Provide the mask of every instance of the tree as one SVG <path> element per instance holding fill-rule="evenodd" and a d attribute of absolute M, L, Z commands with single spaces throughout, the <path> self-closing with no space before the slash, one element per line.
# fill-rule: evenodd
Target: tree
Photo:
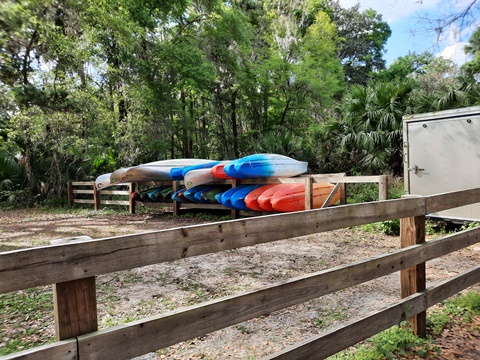
<path fill-rule="evenodd" d="M 343 133 L 340 137 L 340 144 L 342 148 L 348 150 L 358 163 L 359 169 L 371 173 L 390 171 L 395 175 L 401 175 L 403 171 L 402 152 L 402 117 L 406 114 L 415 113 L 410 98 L 415 84 L 411 81 L 406 81 L 402 83 L 380 83 L 368 86 L 354 85 L 348 92 L 343 101 Z"/>
<path fill-rule="evenodd" d="M 382 20 L 382 16 L 372 9 L 368 9 L 362 12 L 359 11 L 360 3 L 348 9 L 342 8 L 338 0 L 327 0 L 323 6 L 333 22 L 336 26 L 338 35 L 341 40 L 340 46 L 338 48 L 338 57 L 341 59 L 347 81 L 352 84 L 366 84 L 373 74 L 385 68 L 385 61 L 383 58 L 384 48 L 388 39 L 391 34 L 391 30 L 387 23 Z"/>

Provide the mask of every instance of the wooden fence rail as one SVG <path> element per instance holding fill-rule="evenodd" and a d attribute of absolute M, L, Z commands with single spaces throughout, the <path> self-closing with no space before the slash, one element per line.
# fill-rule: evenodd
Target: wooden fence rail
<path fill-rule="evenodd" d="M 402 292 L 403 299 L 385 309 L 267 357 L 269 359 L 317 359 L 327 357 L 399 322 L 406 317 L 410 318 L 416 334 L 423 335 L 425 328 L 424 315 L 428 307 L 480 281 L 480 266 L 425 289 L 425 262 L 480 242 L 480 228 L 467 230 L 435 240 L 425 242 L 424 222 L 426 214 L 449 208 L 480 202 L 480 188 L 452 193 L 353 205 L 206 224 L 145 233 L 0 253 L 0 293 L 40 286 L 55 284 L 54 299 L 58 342 L 8 356 L 1 359 L 128 359 L 290 306 L 301 303 L 396 272 L 401 270 Z M 96 332 L 95 276 L 102 274 L 231 249 L 374 222 L 401 218 L 401 250 L 346 265 L 275 283 L 262 289 L 234 295 L 102 330 Z"/>
<path fill-rule="evenodd" d="M 134 215 L 137 206 L 160 207 L 171 208 L 174 214 L 178 215 L 181 209 L 204 209 L 208 210 L 215 209 L 228 209 L 220 204 L 211 204 L 179 203 L 175 201 L 168 203 L 144 202 L 136 200 L 132 196 L 139 184 L 133 183 L 127 184 L 113 185 L 116 187 L 123 187 L 128 186 L 128 190 L 117 190 L 97 189 L 94 182 L 69 182 L 67 185 L 68 203 L 71 208 L 76 203 L 93 204 L 95 211 L 99 209 L 101 205 L 118 205 L 129 206 L 129 212 Z M 347 192 L 347 184 L 360 183 L 378 183 L 379 200 L 388 200 L 388 175 L 370 176 L 347 176 L 343 173 L 335 173 L 333 174 L 317 174 L 300 176 L 292 178 L 241 179 L 227 180 L 223 180 L 216 182 L 219 183 L 234 186 L 245 184 L 262 184 L 293 183 L 306 183 L 305 209 L 311 209 L 313 189 L 313 183 L 323 183 L 327 182 L 336 184 L 336 188 L 331 195 L 332 199 L 336 191 L 340 191 L 340 204 L 346 204 Z M 162 181 L 154 183 L 154 182 L 145 183 L 151 186 L 172 186 L 174 191 L 179 189 L 183 182 L 179 181 Z M 114 200 L 102 199 L 107 195 L 113 195 L 124 196 L 126 200 Z M 239 210 L 232 210 L 232 218 L 237 218 L 239 214 Z M 91 198 L 78 198 L 78 195 L 91 195 Z M 247 212 L 251 215 L 258 215 L 258 213 L 252 212 Z M 330 202 L 330 197 L 326 202 L 327 207 Z"/>

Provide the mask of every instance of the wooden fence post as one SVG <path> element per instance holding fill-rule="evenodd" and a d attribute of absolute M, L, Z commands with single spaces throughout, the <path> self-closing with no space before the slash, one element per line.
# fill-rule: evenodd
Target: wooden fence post
<path fill-rule="evenodd" d="M 400 232 L 401 248 L 423 243 L 425 242 L 425 215 L 420 216 L 403 218 L 400 221 Z M 401 293 L 402 299 L 418 292 L 426 289 L 426 279 L 425 262 L 417 265 L 400 271 L 401 283 Z M 426 338 L 426 312 L 424 311 L 409 319 L 413 330 L 417 336 Z"/>
<path fill-rule="evenodd" d="M 386 175 L 381 175 L 379 178 L 379 199 L 380 201 L 389 199 L 388 198 L 388 176 Z"/>
<path fill-rule="evenodd" d="M 136 184 L 134 183 L 130 183 L 129 186 L 129 213 L 131 214 L 135 214 L 136 202 L 136 201 L 134 198 L 134 193 L 136 189 Z"/>
<path fill-rule="evenodd" d="M 95 182 L 93 185 L 94 203 L 94 209 L 95 211 L 99 210 L 100 206 L 100 192 L 97 188 Z"/>
<path fill-rule="evenodd" d="M 345 183 L 341 183 L 340 186 L 340 204 L 343 205 L 347 204 L 347 190 L 346 192 L 347 184 Z"/>
<path fill-rule="evenodd" d="M 90 277 L 82 279 L 53 284 L 54 310 L 56 329 L 56 337 L 57 341 L 68 339 L 80 335 L 96 331 L 98 329 L 97 320 L 97 311 L 95 277 Z"/>
<path fill-rule="evenodd" d="M 54 284 L 53 289 L 54 312 L 56 333 L 57 342 L 63 340 L 98 330 L 95 276 Z M 51 244 L 58 244 L 89 240 L 89 236 L 77 236 L 79 237 L 52 240 Z"/>
<path fill-rule="evenodd" d="M 239 211 L 235 209 L 232 209 L 231 212 L 231 219 L 237 219 L 239 216 Z M 236 187 L 237 185 L 237 180 L 235 179 L 233 179 L 231 180 L 232 184 L 232 188 Z"/>
<path fill-rule="evenodd" d="M 73 189 L 72 182 L 69 181 L 67 184 L 67 188 L 68 204 L 70 208 L 73 207 L 74 202 L 73 195 Z"/>
<path fill-rule="evenodd" d="M 306 178 L 305 179 L 305 210 L 308 210 L 313 209 L 313 178 L 309 177 L 308 177 Z"/>
<path fill-rule="evenodd" d="M 180 204 L 178 201 L 174 200 L 173 201 L 173 213 L 176 217 L 177 216 L 180 214 Z M 177 192 L 180 188 L 180 182 L 178 181 L 173 181 L 172 187 L 173 189 L 173 193 Z"/>

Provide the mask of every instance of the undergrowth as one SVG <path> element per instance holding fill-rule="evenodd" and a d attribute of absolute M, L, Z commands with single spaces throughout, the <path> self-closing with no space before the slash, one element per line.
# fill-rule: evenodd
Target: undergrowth
<path fill-rule="evenodd" d="M 437 308 L 429 310 L 427 316 L 427 332 L 429 335 L 424 339 L 415 335 L 408 322 L 392 327 L 366 340 L 360 344 L 348 349 L 328 358 L 330 360 L 369 360 L 396 359 L 408 355 L 416 355 L 423 358 L 429 357 L 434 358 L 441 358 L 440 350 L 435 343 L 435 338 L 439 337 L 442 331 L 452 323 L 457 322 L 468 323 L 472 321 L 472 317 L 480 315 L 480 292 L 470 291 L 462 295 L 458 295 L 448 299 Z"/>

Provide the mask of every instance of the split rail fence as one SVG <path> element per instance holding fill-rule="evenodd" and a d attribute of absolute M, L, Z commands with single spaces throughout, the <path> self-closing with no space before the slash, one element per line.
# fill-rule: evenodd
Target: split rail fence
<path fill-rule="evenodd" d="M 426 325 L 426 310 L 433 305 L 480 281 L 480 265 L 428 287 L 426 285 L 425 262 L 478 243 L 480 239 L 480 228 L 475 228 L 425 242 L 425 214 L 480 202 L 480 188 L 442 194 L 340 206 L 293 213 L 279 214 L 184 227 L 132 235 L 48 246 L 0 253 L 0 293 L 53 284 L 57 342 L 7 356 L 1 359 L 82 359 L 129 359 L 257 317 L 347 288 L 399 271 L 401 275 L 402 299 L 362 318 L 268 356 L 264 359 L 321 359 L 334 354 L 408 318 L 417 334 L 425 337 Z M 391 219 L 401 219 L 400 250 L 342 266 L 313 273 L 276 283 L 262 289 L 233 295 L 101 330 L 97 329 L 97 307 L 94 278 L 98 275 L 237 248 Z"/>
<path fill-rule="evenodd" d="M 220 204 L 179 203 L 175 201 L 168 203 L 146 202 L 135 200 L 133 195 L 139 185 L 154 186 L 172 186 L 174 191 L 178 190 L 183 185 L 183 181 L 161 181 L 139 184 L 135 183 L 115 185 L 106 189 L 97 189 L 94 182 L 69 182 L 67 189 L 69 206 L 72 207 L 74 203 L 93 204 L 95 210 L 100 209 L 101 205 L 119 205 L 128 206 L 130 214 L 134 214 L 137 206 L 171 208 L 175 216 L 179 215 L 180 211 L 186 209 L 229 210 Z M 225 184 L 233 187 L 243 184 L 257 184 L 296 183 L 305 183 L 306 188 L 305 205 L 305 209 L 311 209 L 313 189 L 313 183 L 324 183 L 326 182 L 336 184 L 329 199 L 325 203 L 324 207 L 329 206 L 329 201 L 338 190 L 340 193 L 340 204 L 346 204 L 347 192 L 346 185 L 354 183 L 378 183 L 379 200 L 388 200 L 388 175 L 372 176 L 347 176 L 343 173 L 330 174 L 307 175 L 291 178 L 244 179 L 238 179 L 218 181 L 214 184 Z M 231 215 L 234 220 L 240 215 L 258 215 L 258 212 L 232 210 Z M 117 200 L 105 199 L 106 196 L 113 196 L 111 195 L 126 197 L 124 200 Z M 78 198 L 78 195 L 89 197 L 87 198 Z"/>

